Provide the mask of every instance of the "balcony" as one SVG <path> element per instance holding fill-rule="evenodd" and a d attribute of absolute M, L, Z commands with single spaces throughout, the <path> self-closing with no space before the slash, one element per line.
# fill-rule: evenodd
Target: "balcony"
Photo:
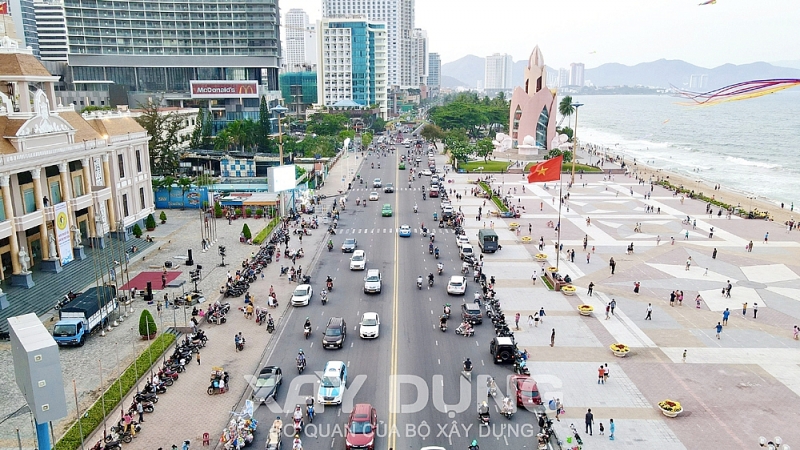
<path fill-rule="evenodd" d="M 20 232 L 39 226 L 43 223 L 43 215 L 42 211 L 35 211 L 30 213 L 14 218 L 14 227 L 15 231 Z"/>
<path fill-rule="evenodd" d="M 87 194 L 71 199 L 70 202 L 73 210 L 78 210 L 87 208 L 93 206 L 93 202 L 92 195 Z"/>
<path fill-rule="evenodd" d="M 9 237 L 11 234 L 13 230 L 12 225 L 12 221 L 8 220 L 4 220 L 6 221 L 0 222 L 0 239 L 4 239 Z"/>

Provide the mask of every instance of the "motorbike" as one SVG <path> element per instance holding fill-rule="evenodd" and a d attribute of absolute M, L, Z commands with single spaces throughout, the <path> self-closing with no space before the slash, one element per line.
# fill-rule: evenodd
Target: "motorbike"
<path fill-rule="evenodd" d="M 150 382 L 149 382 L 145 385 L 144 390 L 144 392 L 148 392 L 154 394 L 164 394 L 168 391 L 167 390 L 166 386 L 162 383 L 155 385 Z"/>
<path fill-rule="evenodd" d="M 332 251 L 333 247 L 333 244 L 332 243 L 328 243 L 327 246 L 329 252 Z"/>
<path fill-rule="evenodd" d="M 154 412 L 154 404 L 151 402 L 147 402 L 143 401 L 142 404 L 143 412 L 148 413 L 150 413 Z M 137 403 L 135 400 L 130 406 L 128 410 L 129 414 L 133 414 L 137 413 Z"/>
<path fill-rule="evenodd" d="M 327 303 L 328 299 L 327 293 L 326 291 L 322 291 L 320 294 L 322 304 L 324 305 Z"/>
<path fill-rule="evenodd" d="M 446 332 L 447 331 L 447 327 L 446 318 L 443 314 L 440 318 L 440 329 L 442 332 Z"/>
<path fill-rule="evenodd" d="M 514 366 L 513 367 L 514 371 L 516 374 L 525 375 L 530 375 L 529 369 L 524 361 L 519 361 L 519 360 L 514 362 Z"/>
<path fill-rule="evenodd" d="M 443 264 L 441 263 L 440 262 L 437 266 L 438 275 L 441 275 L 443 272 Z M 437 257 L 438 259 L 438 255 L 437 253 Z"/>
<path fill-rule="evenodd" d="M 446 304 L 443 308 L 443 315 L 447 321 L 448 319 L 449 321 L 451 309 L 449 304 Z"/>
<path fill-rule="evenodd" d="M 421 289 L 422 285 L 422 277 L 418 277 L 417 282 L 418 289 Z"/>
<path fill-rule="evenodd" d="M 244 338 L 241 338 L 236 345 L 238 351 L 243 351 L 245 345 L 245 341 L 246 342 Z"/>
<path fill-rule="evenodd" d="M 431 273 L 431 276 L 428 277 L 428 286 L 431 287 L 432 287 L 434 283 L 434 279 Z"/>
<path fill-rule="evenodd" d="M 297 365 L 298 373 L 301 374 L 304 370 L 306 366 L 306 363 L 304 358 L 303 360 L 299 360 L 297 361 Z"/>
<path fill-rule="evenodd" d="M 327 289 L 329 292 L 332 291 L 333 287 L 333 282 L 329 280 L 326 284 Z"/>
<path fill-rule="evenodd" d="M 495 380 L 491 377 L 488 383 L 487 395 L 492 397 L 496 397 L 497 393 L 497 386 Z"/>
<path fill-rule="evenodd" d="M 295 408 L 295 413 L 293 417 L 294 434 L 297 435 L 301 434 L 303 430 L 303 425 L 304 425 L 302 417 L 302 410 L 299 405 Z M 299 410 L 300 414 L 296 414 Z"/>
<path fill-rule="evenodd" d="M 429 246 L 429 254 L 433 254 L 434 253 L 434 249 L 432 244 L 430 245 Z"/>
<path fill-rule="evenodd" d="M 511 407 L 506 403 L 501 409 L 501 415 L 510 420 L 513 416 L 514 415 L 513 408 Z"/>
<path fill-rule="evenodd" d="M 268 332 L 269 333 L 273 333 L 275 329 L 274 321 L 271 319 L 269 319 L 269 320 L 267 323 L 266 329 Z"/>
<path fill-rule="evenodd" d="M 437 249 L 436 248 L 434 252 L 435 258 L 435 259 L 439 259 L 439 250 Z"/>
<path fill-rule="evenodd" d="M 306 340 L 310 336 L 312 331 L 311 326 L 304 326 L 304 337 Z"/>
<path fill-rule="evenodd" d="M 118 450 L 122 449 L 120 440 L 113 440 L 108 441 L 104 444 L 102 439 L 100 439 L 91 450 Z"/>
<path fill-rule="evenodd" d="M 309 423 L 313 423 L 314 413 L 314 409 L 313 405 L 310 405 L 310 404 L 306 406 L 306 416 L 308 417 L 309 421 Z"/>
<path fill-rule="evenodd" d="M 490 415 L 488 412 L 483 414 L 479 413 L 478 418 L 481 425 L 485 425 L 488 427 L 490 424 Z"/>
<path fill-rule="evenodd" d="M 456 328 L 455 332 L 457 335 L 461 335 L 467 337 L 472 337 L 474 334 L 474 329 L 470 328 L 466 328 L 461 325 L 460 326 Z"/>
<path fill-rule="evenodd" d="M 418 212 L 418 208 L 416 204 L 413 209 L 414 213 L 417 213 Z M 410 185 L 409 186 L 410 188 Z"/>

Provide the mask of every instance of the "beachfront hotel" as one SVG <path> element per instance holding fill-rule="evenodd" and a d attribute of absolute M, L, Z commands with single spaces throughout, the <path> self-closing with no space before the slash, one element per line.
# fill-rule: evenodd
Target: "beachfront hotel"
<path fill-rule="evenodd" d="M 51 75 L 29 49 L 20 48 L 18 42 L 6 36 L 0 40 L 0 128 L 3 132 L 0 138 L 0 258 L 2 262 L 0 278 L 8 284 L 32 288 L 31 269 L 59 273 L 64 265 L 83 256 L 83 243 L 103 246 L 103 238 L 110 233 L 122 238 L 128 235 L 132 226 L 152 212 L 154 202 L 151 184 L 147 132 L 126 112 L 100 112 L 84 115 L 75 112 L 72 105 L 63 106 L 56 100 L 55 85 L 60 77 Z"/>

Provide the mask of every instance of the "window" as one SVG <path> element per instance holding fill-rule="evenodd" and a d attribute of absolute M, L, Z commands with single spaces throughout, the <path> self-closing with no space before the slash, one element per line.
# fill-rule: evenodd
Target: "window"
<path fill-rule="evenodd" d="M 125 217 L 129 216 L 128 200 L 127 195 L 128 194 L 123 194 L 122 197 L 123 217 Z"/>
<path fill-rule="evenodd" d="M 120 179 L 125 178 L 124 161 L 124 155 L 120 154 L 118 156 L 118 163 L 119 177 Z"/>
<path fill-rule="evenodd" d="M 23 189 L 23 209 L 25 214 L 31 213 L 36 211 L 35 196 L 33 187 Z"/>
<path fill-rule="evenodd" d="M 549 119 L 549 113 L 546 107 L 544 107 L 541 112 L 539 118 L 537 122 L 536 133 L 536 146 L 540 148 L 547 148 L 547 127 Z"/>
<path fill-rule="evenodd" d="M 62 202 L 62 198 L 60 185 L 60 181 L 50 181 L 50 204 L 51 206 Z"/>
<path fill-rule="evenodd" d="M 78 197 L 84 195 L 83 187 L 84 188 L 82 175 L 76 175 L 72 177 L 72 182 L 73 196 Z"/>
<path fill-rule="evenodd" d="M 146 208 L 145 192 L 144 188 L 140 188 L 139 190 L 140 202 L 140 206 L 141 210 L 147 209 Z"/>
<path fill-rule="evenodd" d="M 7 218 L 5 214 L 4 201 L 2 195 L 0 195 L 0 222 L 7 220 Z"/>
<path fill-rule="evenodd" d="M 142 167 L 141 154 L 140 150 L 136 150 L 135 154 L 136 156 L 136 158 L 137 172 L 141 173 L 142 171 Z"/>

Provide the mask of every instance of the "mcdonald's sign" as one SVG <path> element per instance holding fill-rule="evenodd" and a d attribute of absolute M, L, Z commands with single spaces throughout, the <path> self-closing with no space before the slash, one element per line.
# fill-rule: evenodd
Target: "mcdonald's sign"
<path fill-rule="evenodd" d="M 205 81 L 194 80 L 190 82 L 192 98 L 216 99 L 233 98 L 259 98 L 258 86 L 258 82 L 254 80 L 246 81 L 217 81 L 215 80 Z"/>

